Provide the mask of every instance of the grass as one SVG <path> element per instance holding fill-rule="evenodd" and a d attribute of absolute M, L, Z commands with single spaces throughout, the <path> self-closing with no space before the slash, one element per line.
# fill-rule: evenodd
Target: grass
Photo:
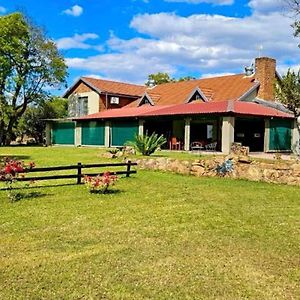
<path fill-rule="evenodd" d="M 7 202 L 5 190 L 0 192 L 0 299 L 297 299 L 300 294 L 300 208 L 300 188 L 296 187 L 217 178 L 197 178 L 167 173 L 140 171 L 129 179 L 121 178 L 114 188 L 115 193 L 104 195 L 93 195 L 88 193 L 84 186 L 69 185 L 63 186 L 41 186 L 38 182 L 35 187 L 25 191 L 35 192 L 37 196 L 14 203 Z M 83 148 L 0 148 L 0 155 L 14 155 L 36 161 L 37 166 L 67 164 L 79 161 L 86 163 L 100 161 L 98 150 Z"/>

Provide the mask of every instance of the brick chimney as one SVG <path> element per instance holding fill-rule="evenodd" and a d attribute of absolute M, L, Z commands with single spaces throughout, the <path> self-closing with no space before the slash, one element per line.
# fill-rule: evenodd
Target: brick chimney
<path fill-rule="evenodd" d="M 270 101 L 274 101 L 275 99 L 274 88 L 275 79 L 276 67 L 276 60 L 272 58 L 266 57 L 260 57 L 255 59 L 255 78 L 260 84 L 260 86 L 258 92 L 257 98 L 264 100 Z"/>

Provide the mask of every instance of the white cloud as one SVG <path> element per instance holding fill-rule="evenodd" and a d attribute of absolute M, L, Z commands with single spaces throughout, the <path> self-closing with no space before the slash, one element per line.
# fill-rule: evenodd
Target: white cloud
<path fill-rule="evenodd" d="M 281 11 L 283 12 L 287 10 L 287 4 L 286 0 L 250 0 L 248 4 L 248 5 L 255 13 L 259 13 L 264 14 Z"/>
<path fill-rule="evenodd" d="M 83 34 L 76 34 L 72 37 L 66 37 L 56 40 L 57 47 L 60 49 L 64 50 L 69 49 L 89 49 L 95 47 L 85 42 L 92 39 L 93 40 L 98 38 L 99 37 L 97 34 L 93 33 L 85 33 Z M 98 47 L 100 46 L 95 46 Z"/>
<path fill-rule="evenodd" d="M 192 74 L 207 74 L 205 75 L 243 72 L 245 66 L 249 65 L 259 54 L 276 58 L 281 69 L 286 68 L 290 65 L 299 65 L 299 58 L 300 50 L 297 45 L 300 41 L 293 37 L 293 30 L 290 25 L 292 20 L 270 6 L 267 13 L 263 13 L 262 8 L 256 8 L 256 0 L 249 1 L 253 10 L 252 15 L 241 18 L 216 15 L 197 14 L 185 17 L 172 13 L 144 14 L 135 16 L 131 22 L 130 27 L 144 36 L 126 40 L 112 34 L 106 44 L 110 54 L 101 54 L 85 58 L 75 57 L 68 58 L 67 62 L 70 67 L 84 70 L 93 73 L 98 73 L 103 77 L 115 78 L 121 80 L 140 82 L 144 82 L 148 74 L 158 72 L 168 72 L 175 77 Z M 262 0 L 266 9 L 268 0 Z M 264 46 L 262 50 L 257 50 L 260 45 Z"/>
<path fill-rule="evenodd" d="M 234 75 L 234 73 L 230 72 L 222 72 L 220 73 L 209 73 L 203 74 L 202 73 L 201 78 L 207 78 L 218 77 L 230 75 Z"/>
<path fill-rule="evenodd" d="M 143 83 L 147 77 L 148 74 L 153 73 L 164 70 L 166 72 L 172 74 L 176 71 L 173 67 L 167 64 L 162 64 L 162 62 L 155 57 L 151 58 L 146 58 L 138 56 L 134 53 L 123 53 L 115 54 L 106 54 L 88 57 L 89 58 L 67 58 L 66 61 L 67 65 L 72 68 L 88 70 L 91 72 L 99 73 L 101 77 L 110 78 L 117 80 L 122 80 L 126 81 L 133 82 Z"/>
<path fill-rule="evenodd" d="M 207 3 L 210 4 L 223 6 L 221 5 L 232 5 L 234 2 L 234 0 L 165 0 L 163 1 L 170 2 L 179 2 L 193 4 Z"/>
<path fill-rule="evenodd" d="M 5 7 L 1 6 L 0 7 L 0 14 L 3 14 L 7 12 L 5 11 L 7 11 Z"/>
<path fill-rule="evenodd" d="M 76 17 L 80 16 L 83 12 L 83 8 L 82 7 L 78 5 L 75 5 L 70 8 L 63 11 L 64 14 L 70 15 Z"/>

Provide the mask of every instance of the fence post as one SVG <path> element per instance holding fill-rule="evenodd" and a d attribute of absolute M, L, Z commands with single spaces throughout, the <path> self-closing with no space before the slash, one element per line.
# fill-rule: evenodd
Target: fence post
<path fill-rule="evenodd" d="M 127 170 L 126 177 L 129 177 L 130 175 L 131 163 L 130 159 L 127 163 Z"/>
<path fill-rule="evenodd" d="M 77 174 L 77 184 L 81 184 L 82 170 L 82 164 L 80 162 L 76 165 L 78 165 Z"/>

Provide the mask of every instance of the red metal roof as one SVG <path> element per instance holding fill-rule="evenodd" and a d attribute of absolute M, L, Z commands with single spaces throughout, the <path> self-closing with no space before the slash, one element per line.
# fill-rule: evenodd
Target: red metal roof
<path fill-rule="evenodd" d="M 168 106 L 162 106 L 142 105 L 144 106 L 136 107 L 127 107 L 115 109 L 110 109 L 93 114 L 88 115 L 83 117 L 73 118 L 73 120 L 79 120 L 77 121 L 83 120 L 102 119 L 121 118 L 134 117 L 138 117 L 146 114 L 152 112 L 153 114 L 156 110 L 160 110 L 165 108 Z"/>
<path fill-rule="evenodd" d="M 74 118 L 74 120 L 108 119 L 118 118 L 137 117 L 164 116 L 182 115 L 215 114 L 229 114 L 249 116 L 274 117 L 283 118 L 294 118 L 292 114 L 288 114 L 273 108 L 267 107 L 260 104 L 238 101 L 223 101 L 221 102 L 199 102 L 184 104 L 164 106 L 159 106 L 143 105 L 139 107 L 126 107 L 118 109 L 111 109 L 94 114 L 78 118 Z"/>

